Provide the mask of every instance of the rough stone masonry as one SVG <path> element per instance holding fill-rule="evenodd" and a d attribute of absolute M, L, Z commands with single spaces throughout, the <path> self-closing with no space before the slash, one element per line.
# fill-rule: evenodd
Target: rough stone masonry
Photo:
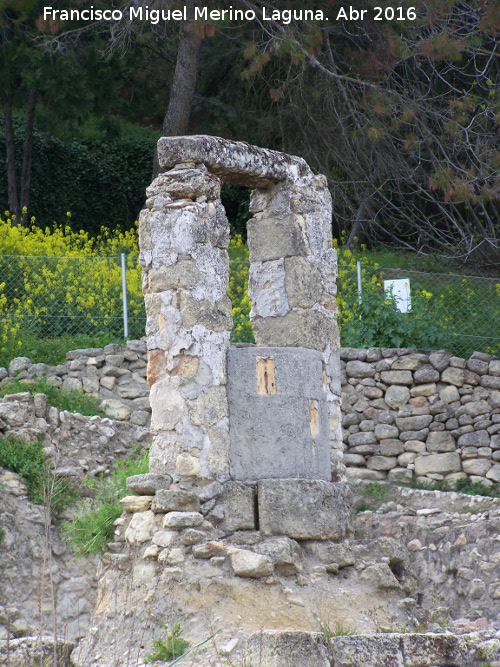
<path fill-rule="evenodd" d="M 290 477 L 318 478 L 318 466 L 311 459 L 318 455 L 325 471 L 323 439 L 317 434 L 326 434 L 328 482 L 338 480 L 343 473 L 340 419 L 339 340 L 336 319 L 336 255 L 331 243 L 331 200 L 324 176 L 314 176 L 304 160 L 268 150 L 207 136 L 162 138 L 157 148 L 163 173 L 148 187 L 146 207 L 140 216 L 140 256 L 147 315 L 148 354 L 148 379 L 151 389 L 153 443 L 150 455 L 150 472 L 170 475 L 187 487 L 203 487 L 215 480 L 220 483 L 246 476 L 255 479 L 275 476 L 236 465 L 237 437 L 230 438 L 230 408 L 227 391 L 227 360 L 231 328 L 231 303 L 227 296 L 229 225 L 220 198 L 221 180 L 253 187 L 250 209 L 254 216 L 247 225 L 250 256 L 249 295 L 252 305 L 251 318 L 258 347 L 304 349 L 303 364 L 320 365 L 323 390 L 308 397 L 309 451 L 296 454 L 305 456 L 304 471 L 296 467 Z M 286 375 L 296 363 L 290 358 L 275 359 L 270 350 L 255 357 L 257 393 L 267 396 L 267 406 L 284 391 Z M 242 370 L 245 350 L 239 361 L 233 356 L 233 363 Z M 269 421 L 270 430 L 277 417 L 277 409 Z M 291 446 L 292 438 L 287 438 L 284 446 Z"/>
<path fill-rule="evenodd" d="M 150 386 L 152 443 L 148 473 L 128 478 L 126 487 L 135 494 L 122 499 L 124 514 L 115 523 L 115 538 L 104 561 L 94 624 L 81 646 L 82 654 L 99 652 L 101 666 L 133 649 L 137 641 L 137 624 L 142 625 L 141 647 L 161 619 L 178 617 L 193 641 L 202 638 L 211 622 L 237 626 L 237 642 L 265 623 L 267 627 L 300 626 L 305 611 L 292 608 L 305 606 L 288 585 L 309 563 L 299 543 L 307 543 L 311 550 L 345 540 L 351 532 L 350 489 L 343 480 L 340 398 L 339 336 L 336 321 L 336 254 L 331 241 L 331 200 L 324 177 L 314 175 L 302 159 L 213 137 L 196 136 L 161 139 L 157 149 L 162 172 L 148 188 L 146 206 L 140 217 L 140 252 L 147 317 L 148 355 L 147 379 Z M 257 346 L 230 346 L 231 304 L 227 296 L 229 276 L 229 225 L 220 198 L 221 180 L 253 187 L 248 235 L 250 254 L 249 297 Z M 326 606 L 338 604 L 332 594 Z M 86 664 L 86 658 L 77 657 L 77 664 Z M 310 591 L 322 595 L 324 586 Z M 113 628 L 104 620 L 113 617 Z"/>

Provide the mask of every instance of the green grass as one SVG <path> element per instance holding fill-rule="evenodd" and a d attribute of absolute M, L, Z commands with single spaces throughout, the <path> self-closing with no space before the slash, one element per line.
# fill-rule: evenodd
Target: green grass
<path fill-rule="evenodd" d="M 131 476 L 148 472 L 148 453 L 146 449 L 126 459 L 117 462 L 112 473 L 108 478 L 100 479 L 85 477 L 82 484 L 95 494 L 91 508 L 83 511 L 63 527 L 63 532 L 77 556 L 104 554 L 108 543 L 113 539 L 114 528 L 113 523 L 122 513 L 121 498 L 132 493 L 126 489 L 126 479 Z"/>
<path fill-rule="evenodd" d="M 52 511 L 56 514 L 72 504 L 76 501 L 77 494 L 68 487 L 65 480 L 53 476 L 51 467 L 46 463 L 41 438 L 32 443 L 8 437 L 10 438 L 0 438 L 0 466 L 19 475 L 27 485 L 29 499 L 36 504 L 50 505 Z"/>
<path fill-rule="evenodd" d="M 354 490 L 365 499 L 357 503 L 355 510 L 356 513 L 367 511 L 375 511 L 384 502 L 386 497 L 390 490 L 390 486 L 376 482 L 372 482 L 364 484 L 355 484 Z"/>
<path fill-rule="evenodd" d="M 77 390 L 70 390 L 62 389 L 53 385 L 44 377 L 35 380 L 19 379 L 4 380 L 0 386 L 0 398 L 6 395 L 27 392 L 33 394 L 42 393 L 47 395 L 49 405 L 59 409 L 71 412 L 76 412 L 86 416 L 91 416 L 98 415 L 104 417 L 104 413 L 99 407 L 99 399 L 93 396 Z"/>
<path fill-rule="evenodd" d="M 348 627 L 343 625 L 341 622 L 336 622 L 332 629 L 328 623 L 321 623 L 320 630 L 323 635 L 325 640 L 327 641 L 333 637 L 340 636 L 351 636 L 357 634 Z"/>
<path fill-rule="evenodd" d="M 7 346 L 4 351 L 0 353 L 0 367 L 7 367 L 13 357 L 28 357 L 34 363 L 45 363 L 49 365 L 58 365 L 66 362 L 66 353 L 71 350 L 98 347 L 103 347 L 108 344 L 113 343 L 125 344 L 124 342 L 107 333 L 102 332 L 92 336 L 81 334 L 56 338 L 39 339 L 28 335 L 23 335 L 15 341 L 15 346 Z"/>
<path fill-rule="evenodd" d="M 447 274 L 465 273 L 471 275 L 481 275 L 475 271 L 473 267 L 464 267 L 457 262 L 444 259 L 438 255 L 423 255 L 419 253 L 408 251 L 403 251 L 386 247 L 382 247 L 378 249 L 365 249 L 362 254 L 372 263 L 377 263 L 383 268 L 400 268 L 417 271 Z"/>
<path fill-rule="evenodd" d="M 424 490 L 433 491 L 437 490 L 442 491 L 456 491 L 468 495 L 475 495 L 496 498 L 500 498 L 500 484 L 496 483 L 491 486 L 487 486 L 480 482 L 473 482 L 468 478 L 458 479 L 455 484 L 451 485 L 445 481 L 423 482 L 416 479 L 402 481 L 397 485 L 410 488 Z"/>

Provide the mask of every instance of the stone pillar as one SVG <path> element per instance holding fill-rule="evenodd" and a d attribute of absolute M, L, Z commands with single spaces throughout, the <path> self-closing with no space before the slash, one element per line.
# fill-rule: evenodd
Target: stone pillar
<path fill-rule="evenodd" d="M 151 391 L 153 445 L 150 454 L 150 472 L 169 474 L 187 484 L 216 478 L 222 481 L 228 478 L 228 413 L 226 391 L 226 359 L 232 325 L 230 300 L 227 296 L 229 263 L 227 249 L 229 241 L 229 226 L 220 198 L 221 181 L 202 164 L 193 162 L 180 163 L 158 176 L 147 190 L 146 208 L 140 214 L 140 261 L 143 268 L 143 286 L 147 316 L 146 333 L 148 337 L 148 381 Z"/>
<path fill-rule="evenodd" d="M 250 209 L 254 216 L 248 223 L 248 241 L 250 254 L 249 296 L 252 303 L 251 318 L 258 346 L 301 347 L 321 351 L 323 362 L 323 378 L 329 414 L 332 475 L 333 480 L 343 477 L 340 402 L 341 392 L 340 387 L 339 338 L 336 320 L 337 313 L 336 294 L 337 260 L 331 237 L 332 204 L 325 177 L 321 175 L 315 176 L 308 168 L 301 175 L 294 174 L 278 184 L 254 190 L 251 197 Z"/>
<path fill-rule="evenodd" d="M 150 472 L 170 473 L 186 485 L 228 480 L 230 451 L 226 381 L 226 362 L 231 326 L 231 305 L 226 295 L 228 282 L 228 224 L 220 199 L 220 179 L 254 188 L 250 203 L 254 218 L 247 224 L 251 263 L 249 285 L 254 329 L 258 346 L 307 348 L 321 353 L 330 434 L 332 481 L 343 477 L 340 414 L 340 368 L 338 331 L 336 323 L 336 254 L 331 242 L 331 199 L 324 176 L 314 176 L 304 159 L 215 137 L 193 136 L 162 138 L 157 145 L 160 167 L 165 170 L 148 189 L 146 207 L 140 217 L 140 243 L 146 305 L 153 431 L 154 439 L 150 457 Z"/>

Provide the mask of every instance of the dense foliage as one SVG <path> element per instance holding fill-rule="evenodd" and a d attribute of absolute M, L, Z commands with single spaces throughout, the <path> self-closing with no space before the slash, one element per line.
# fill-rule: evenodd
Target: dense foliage
<path fill-rule="evenodd" d="M 52 229 L 14 227 L 10 218 L 0 219 L 0 266 L 2 278 L 0 285 L 0 365 L 7 365 L 14 356 L 26 355 L 36 362 L 63 363 L 67 350 L 89 346 L 103 346 L 110 342 L 119 342 L 123 338 L 120 253 L 127 253 L 128 308 L 131 337 L 140 337 L 144 330 L 145 315 L 141 284 L 141 269 L 137 262 L 137 235 L 135 226 L 127 232 L 111 232 L 104 228 L 93 238 L 87 233 L 56 226 Z M 345 235 L 335 242 L 339 258 L 338 294 L 339 324 L 342 345 L 358 347 L 411 347 L 431 349 L 447 348 L 460 356 L 468 356 L 476 349 L 492 353 L 500 353 L 500 341 L 494 324 L 500 317 L 500 283 L 492 279 L 381 268 L 363 245 L 354 253 L 345 246 Z M 232 302 L 233 329 L 230 339 L 234 342 L 255 342 L 249 317 L 251 305 L 248 295 L 249 254 L 241 235 L 233 234 L 229 248 L 230 264 L 229 296 Z M 411 276 L 411 310 L 406 313 L 400 313 L 395 297 L 384 290 L 384 280 Z M 362 263 L 362 299 L 358 293 L 356 267 L 357 259 Z"/>
<path fill-rule="evenodd" d="M 126 231 L 132 227 L 144 203 L 145 190 L 151 179 L 152 154 L 159 134 L 152 131 L 122 137 L 61 139 L 35 130 L 33 140 L 30 216 L 36 218 L 37 224 L 43 227 L 59 223 L 66 223 L 66 214 L 69 209 L 73 215 L 69 225 L 75 230 L 85 229 L 91 236 L 98 235 L 102 226 Z M 17 156 L 21 156 L 24 139 L 23 119 L 18 116 L 14 118 L 14 139 Z M 5 162 L 0 173 L 0 200 L 7 208 L 7 183 Z M 4 121 L 0 117 L 0 153 L 5 156 Z"/>
<path fill-rule="evenodd" d="M 366 11 L 363 20 L 350 20 L 338 12 L 345 6 L 340 0 L 322 0 L 314 5 L 330 20 L 300 20 L 304 5 L 298 0 L 275 0 L 274 9 L 300 12 L 289 20 L 198 22 L 192 28 L 202 39 L 201 59 L 193 65 L 199 73 L 191 109 L 189 132 L 215 134 L 256 143 L 304 156 L 313 167 L 327 175 L 334 200 L 334 229 L 347 231 L 349 247 L 355 236 L 371 245 L 384 243 L 472 262 L 483 269 L 497 267 L 500 247 L 498 130 L 500 121 L 500 75 L 498 54 L 499 6 L 491 0 L 415 0 L 410 18 L 406 5 L 384 13 L 382 20 L 376 20 L 378 0 L 361 0 L 354 11 Z M 141 149 L 120 125 L 125 120 L 160 129 L 167 106 L 181 93 L 172 84 L 178 51 L 183 39 L 182 27 L 171 22 L 124 21 L 95 24 L 90 31 L 76 22 L 41 21 L 42 0 L 7 0 L 0 21 L 3 40 L 0 50 L 3 67 L 1 94 L 10 110 L 30 110 L 31 92 L 37 94 L 36 121 L 51 134 L 41 151 L 35 132 L 33 150 L 32 212 L 44 226 L 54 214 L 60 223 L 66 207 L 74 212 L 74 220 L 93 233 L 103 226 L 129 225 L 141 204 L 143 188 L 151 173 L 153 133 L 140 139 Z M 253 9 L 260 17 L 262 4 L 246 0 L 222 0 L 213 6 Z M 17 175 L 21 170 L 22 128 L 14 121 Z M 83 139 L 83 128 L 91 120 L 100 135 Z M 54 210 L 44 200 L 55 191 L 63 193 Z M 32 36 L 46 48 L 29 49 Z M 125 9 L 131 2 L 124 0 L 115 4 Z M 133 184 L 128 178 L 133 168 L 137 177 Z M 5 185 L 0 185 L 2 199 L 6 197 Z"/>
<path fill-rule="evenodd" d="M 10 217 L 0 218 L 0 309 L 3 314 L 0 324 L 0 354 L 2 358 L 18 356 L 19 349 L 31 346 L 33 340 L 102 332 L 108 337 L 122 339 L 123 332 L 120 253 L 127 252 L 127 280 L 130 332 L 133 337 L 141 337 L 144 327 L 144 305 L 141 288 L 141 271 L 137 261 L 137 234 L 135 226 L 127 232 L 111 232 L 104 228 L 93 239 L 86 231 L 74 232 L 67 226 L 41 229 L 35 226 L 30 229 L 13 225 Z"/>
<path fill-rule="evenodd" d="M 339 272 L 337 283 L 339 316 L 338 321 L 342 345 L 365 348 L 372 347 L 412 347 L 424 349 L 448 349 L 458 356 L 468 358 L 473 351 L 480 350 L 494 354 L 500 353 L 500 338 L 495 324 L 500 318 L 500 284 L 496 280 L 444 273 L 427 273 L 413 270 L 386 268 L 379 265 L 362 244 L 359 252 L 354 252 L 334 239 L 338 254 Z M 400 312 L 397 297 L 384 289 L 384 281 L 396 278 L 409 279 L 411 307 L 407 313 Z M 361 299 L 358 291 L 356 261 L 361 261 L 362 287 Z M 394 257 L 403 264 L 404 256 Z"/>

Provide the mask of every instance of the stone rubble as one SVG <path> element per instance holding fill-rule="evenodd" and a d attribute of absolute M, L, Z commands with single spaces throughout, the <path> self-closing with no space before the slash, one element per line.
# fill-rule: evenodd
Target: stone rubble
<path fill-rule="evenodd" d="M 500 523 L 500 500 L 452 492 L 426 491 L 390 486 L 385 500 L 378 510 L 359 512 L 353 523 L 354 531 L 337 540 L 269 536 L 255 528 L 226 533 L 195 511 L 194 493 L 173 489 L 171 498 L 188 509 L 137 513 L 125 512 L 116 522 L 115 542 L 110 544 L 101 575 L 102 603 L 95 621 L 95 639 L 87 636 L 81 646 L 82 652 L 103 651 L 103 643 L 113 641 L 105 619 L 113 606 L 113 619 L 129 628 L 126 606 L 132 604 L 143 629 L 141 635 L 146 644 L 154 628 L 154 619 L 170 613 L 200 641 L 199 623 L 203 615 L 195 600 L 209 602 L 211 613 L 232 637 L 239 640 L 233 659 L 247 659 L 252 667 L 321 664 L 330 667 L 360 667 L 355 658 L 358 650 L 371 657 L 362 663 L 374 667 L 386 667 L 381 656 L 394 653 L 394 663 L 414 667 L 458 664 L 479 667 L 482 653 L 488 649 L 492 664 L 500 655 L 500 598 L 497 534 Z M 257 622 L 276 629 L 291 626 L 297 629 L 279 652 L 273 649 L 277 633 L 269 645 L 265 630 L 249 638 L 241 621 L 234 616 L 248 602 L 258 609 Z M 331 628 L 339 617 L 346 626 L 368 634 L 325 641 L 322 634 L 313 633 L 312 645 L 307 636 L 321 624 L 315 611 L 318 603 Z M 116 571 L 132 578 L 126 604 L 114 579 Z M 186 665 L 207 666 L 214 650 L 209 648 L 196 659 L 186 659 Z M 427 632 L 423 635 L 397 635 L 396 630 L 403 627 Z M 325 662 L 307 662 L 310 651 L 317 652 Z M 391 627 L 394 634 L 372 634 L 379 626 Z M 357 611 L 340 610 L 339 595 Z M 255 642 L 262 642 L 262 662 L 256 661 Z M 169 595 L 162 601 L 162 582 L 169 580 Z M 254 498 L 238 493 L 239 503 L 255 502 Z M 241 587 L 238 581 L 255 583 L 249 590 Z M 103 652 L 100 665 L 108 665 L 108 653 Z M 263 620 L 265 604 L 274 611 Z M 77 666 L 95 664 L 76 659 Z M 300 619 L 294 615 L 293 609 L 302 609 Z M 216 499 L 224 497 L 224 484 L 222 489 Z M 299 503 L 301 494 L 296 494 L 294 503 Z M 211 626 L 203 626 L 207 636 Z"/>
<path fill-rule="evenodd" d="M 77 487 L 83 476 L 109 475 L 117 458 L 124 458 L 134 452 L 136 448 L 142 449 L 151 443 L 150 429 L 128 422 L 95 416 L 89 417 L 48 406 L 47 397 L 43 394 L 31 395 L 28 391 L 16 394 L 9 394 L 0 399 L 0 437 L 8 437 L 33 443 L 40 436 L 47 461 L 53 466 L 55 475 L 68 480 L 72 487 Z"/>
<path fill-rule="evenodd" d="M 0 525 L 3 531 L 0 547 L 0 657 L 8 638 L 24 638 L 30 635 L 38 637 L 42 627 L 47 634 L 52 632 L 53 624 L 52 592 L 54 596 L 56 616 L 55 622 L 59 635 L 69 642 L 74 642 L 82 637 L 92 617 L 97 595 L 96 571 L 99 559 L 95 557 L 74 558 L 70 547 L 59 537 L 57 528 L 51 524 L 45 508 L 31 503 L 28 498 L 26 485 L 17 474 L 0 468 Z M 17 639 L 11 646 L 11 665 L 14 657 L 20 657 L 27 648 L 27 643 Z M 46 527 L 50 532 L 46 541 Z M 32 636 L 31 643 L 36 643 Z"/>
<path fill-rule="evenodd" d="M 411 556 L 412 568 L 419 584 L 416 594 L 421 597 L 421 605 L 431 608 L 444 607 L 450 619 L 490 619 L 497 622 L 500 617 L 500 575 L 498 565 L 500 561 L 500 499 L 480 496 L 470 496 L 454 492 L 428 491 L 399 487 L 390 489 L 383 504 L 376 512 L 368 511 L 358 514 L 354 523 L 355 533 L 363 536 L 363 541 L 374 540 L 381 535 L 407 549 Z"/>

